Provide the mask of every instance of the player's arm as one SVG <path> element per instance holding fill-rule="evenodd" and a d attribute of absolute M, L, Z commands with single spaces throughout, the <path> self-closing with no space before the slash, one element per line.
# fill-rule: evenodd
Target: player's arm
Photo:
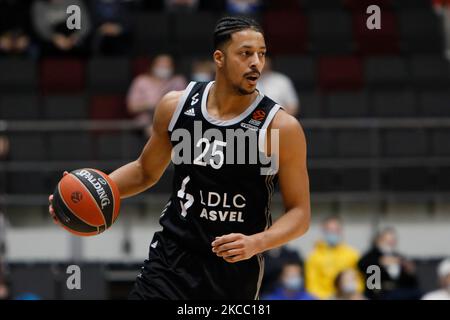
<path fill-rule="evenodd" d="M 272 226 L 263 232 L 253 235 L 231 234 L 218 237 L 212 244 L 214 252 L 229 262 L 235 262 L 247 259 L 254 255 L 282 245 L 302 235 L 308 230 L 310 221 L 310 206 L 309 183 L 306 161 L 306 143 L 303 131 L 297 120 L 282 110 L 276 114 L 270 128 L 279 130 L 279 149 L 278 153 L 279 165 L 279 181 L 285 212 Z M 267 141 L 271 140 L 268 134 Z"/>
<path fill-rule="evenodd" d="M 168 127 L 177 104 L 183 91 L 174 91 L 165 95 L 156 107 L 153 125 L 153 134 L 149 139 L 138 159 L 119 168 L 109 175 L 113 181 L 117 184 L 122 198 L 130 197 L 144 191 L 157 183 L 167 167 L 170 161 L 172 147 L 168 131 Z"/>

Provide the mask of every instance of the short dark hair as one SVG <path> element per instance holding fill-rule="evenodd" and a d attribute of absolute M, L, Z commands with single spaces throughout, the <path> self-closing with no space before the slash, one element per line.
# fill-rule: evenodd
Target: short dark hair
<path fill-rule="evenodd" d="M 252 19 L 247 17 L 222 17 L 217 23 L 214 32 L 214 49 L 218 49 L 221 45 L 231 39 L 231 34 L 247 29 L 252 29 L 263 34 L 262 28 L 259 23 Z"/>

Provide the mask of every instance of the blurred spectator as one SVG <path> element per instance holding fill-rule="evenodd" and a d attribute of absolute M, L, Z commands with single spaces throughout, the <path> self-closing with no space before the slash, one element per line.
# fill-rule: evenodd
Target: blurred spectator
<path fill-rule="evenodd" d="M 283 246 L 265 252 L 263 253 L 265 262 L 264 275 L 262 283 L 261 290 L 262 295 L 263 295 L 274 290 L 277 285 L 278 285 L 281 272 L 285 264 L 292 264 L 303 265 L 303 260 L 300 254 L 295 250 L 291 249 L 287 246 Z"/>
<path fill-rule="evenodd" d="M 280 284 L 276 287 L 274 291 L 262 297 L 263 300 L 316 300 L 316 298 L 307 292 L 304 288 L 304 280 L 302 273 L 302 268 L 300 264 L 290 262 L 292 263 L 287 263 L 283 266 L 280 278 L 279 279 Z"/>
<path fill-rule="evenodd" d="M 129 48 L 129 32 L 130 28 L 129 23 L 129 17 L 128 6 L 124 0 L 94 0 L 89 2 L 95 32 L 93 38 L 93 52 L 105 55 L 122 55 L 127 53 Z"/>
<path fill-rule="evenodd" d="M 450 0 L 433 0 L 433 2 L 435 10 L 442 18 L 443 25 L 445 38 L 445 46 L 447 57 L 449 60 L 450 58 Z"/>
<path fill-rule="evenodd" d="M 87 10 L 82 1 L 78 0 L 36 0 L 32 6 L 32 19 L 35 30 L 42 42 L 43 55 L 84 55 L 88 52 L 87 39 L 91 29 L 90 17 Z M 66 12 L 68 7 L 72 5 L 80 6 L 81 16 L 81 26 L 80 30 L 71 30 L 67 28 L 67 20 L 70 15 Z"/>
<path fill-rule="evenodd" d="M 13 299 L 18 300 L 41 300 L 41 297 L 38 295 L 34 293 L 30 292 L 23 292 L 25 293 L 21 293 L 14 297 L 16 298 Z"/>
<path fill-rule="evenodd" d="M 358 292 L 358 275 L 354 269 L 346 269 L 338 274 L 336 278 L 334 283 L 336 292 L 334 299 L 339 300 L 367 300 L 362 293 Z"/>
<path fill-rule="evenodd" d="M 6 236 L 6 220 L 2 212 L 0 212 L 0 300 L 4 300 L 9 298 L 9 292 L 8 287 L 6 281 L 5 274 L 4 259 L 6 248 L 5 240 Z"/>
<path fill-rule="evenodd" d="M 227 0 L 226 3 L 226 9 L 229 14 L 242 15 L 250 14 L 254 14 L 258 12 L 260 10 L 261 6 L 261 1 L 259 0 Z"/>
<path fill-rule="evenodd" d="M 312 294 L 322 299 L 327 299 L 332 297 L 335 293 L 334 281 L 337 275 L 342 271 L 348 269 L 356 269 L 359 256 L 358 252 L 350 246 L 344 243 L 343 239 L 341 222 L 339 218 L 333 216 L 327 218 L 323 221 L 321 226 L 323 235 L 323 240 L 318 241 L 313 251 L 308 258 L 305 265 L 306 285 L 306 289 Z M 358 276 L 358 292 L 362 292 L 363 286 L 362 279 Z"/>
<path fill-rule="evenodd" d="M 28 1 L 12 0 L 0 0 L 0 55 L 15 55 L 24 56 L 33 54 L 31 38 L 30 17 L 30 5 Z"/>
<path fill-rule="evenodd" d="M 430 292 L 423 296 L 421 300 L 450 300 L 450 258 L 447 258 L 440 263 L 437 269 L 437 273 L 440 281 L 441 289 Z"/>
<path fill-rule="evenodd" d="M 215 71 L 214 63 L 210 60 L 199 60 L 194 62 L 192 66 L 192 70 L 191 77 L 192 81 L 203 82 L 208 82 L 214 79 Z"/>
<path fill-rule="evenodd" d="M 137 121 L 146 127 L 146 133 L 148 137 L 151 132 L 151 126 L 154 109 L 161 98 L 170 91 L 177 90 L 184 90 L 186 86 L 186 81 L 183 76 L 178 75 L 174 75 L 174 63 L 172 57 L 166 54 L 162 54 L 155 57 L 152 64 L 147 73 L 140 75 L 134 79 L 129 90 L 127 98 L 127 108 L 130 114 L 134 115 Z"/>
<path fill-rule="evenodd" d="M 9 152 L 9 140 L 4 136 L 0 136 L 0 159 L 2 159 L 6 158 Z"/>
<path fill-rule="evenodd" d="M 187 12 L 194 11 L 198 10 L 199 0 L 165 0 L 165 5 L 166 11 L 173 12 Z"/>
<path fill-rule="evenodd" d="M 293 84 L 291 80 L 285 75 L 275 71 L 272 68 L 272 62 L 270 58 L 266 56 L 266 63 L 263 71 L 261 76 L 258 81 L 258 89 L 263 93 L 281 105 L 286 108 L 287 112 L 295 116 L 298 111 L 298 105 L 299 103 L 297 94 Z"/>
<path fill-rule="evenodd" d="M 415 273 L 415 265 L 410 261 L 405 258 L 396 251 L 397 243 L 397 236 L 395 230 L 391 227 L 387 227 L 379 232 L 376 236 L 372 247 L 361 259 L 358 264 L 359 268 L 363 274 L 367 275 L 366 271 L 369 266 L 376 265 L 380 267 L 381 273 L 381 290 L 373 289 L 372 291 L 367 288 L 365 293 L 368 298 L 373 299 L 417 299 L 421 296 L 417 288 L 418 285 Z"/>

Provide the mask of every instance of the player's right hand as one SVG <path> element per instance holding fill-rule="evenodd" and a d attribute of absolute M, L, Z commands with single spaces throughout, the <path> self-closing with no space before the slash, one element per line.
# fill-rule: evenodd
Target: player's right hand
<path fill-rule="evenodd" d="M 49 199 L 49 212 L 52 218 L 54 223 L 57 224 L 58 224 L 58 219 L 55 214 L 52 203 L 53 199 L 53 195 L 54 194 L 50 195 L 48 199 Z M 67 175 L 69 173 L 66 171 L 63 172 L 63 177 Z"/>

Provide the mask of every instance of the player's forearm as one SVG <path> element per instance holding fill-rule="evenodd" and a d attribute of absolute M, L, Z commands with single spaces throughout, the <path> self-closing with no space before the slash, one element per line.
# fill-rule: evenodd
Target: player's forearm
<path fill-rule="evenodd" d="M 283 215 L 268 229 L 263 232 L 254 235 L 257 241 L 259 248 L 258 252 L 262 252 L 281 246 L 290 241 L 297 238 L 306 233 L 309 227 L 310 221 L 310 210 L 305 208 L 294 207 Z"/>
<path fill-rule="evenodd" d="M 139 160 L 136 160 L 125 165 L 119 168 L 113 172 L 109 175 L 112 180 L 117 184 L 121 197 L 122 198 L 126 198 L 137 194 L 147 189 L 156 183 L 157 181 L 147 174 L 140 164 Z"/>

